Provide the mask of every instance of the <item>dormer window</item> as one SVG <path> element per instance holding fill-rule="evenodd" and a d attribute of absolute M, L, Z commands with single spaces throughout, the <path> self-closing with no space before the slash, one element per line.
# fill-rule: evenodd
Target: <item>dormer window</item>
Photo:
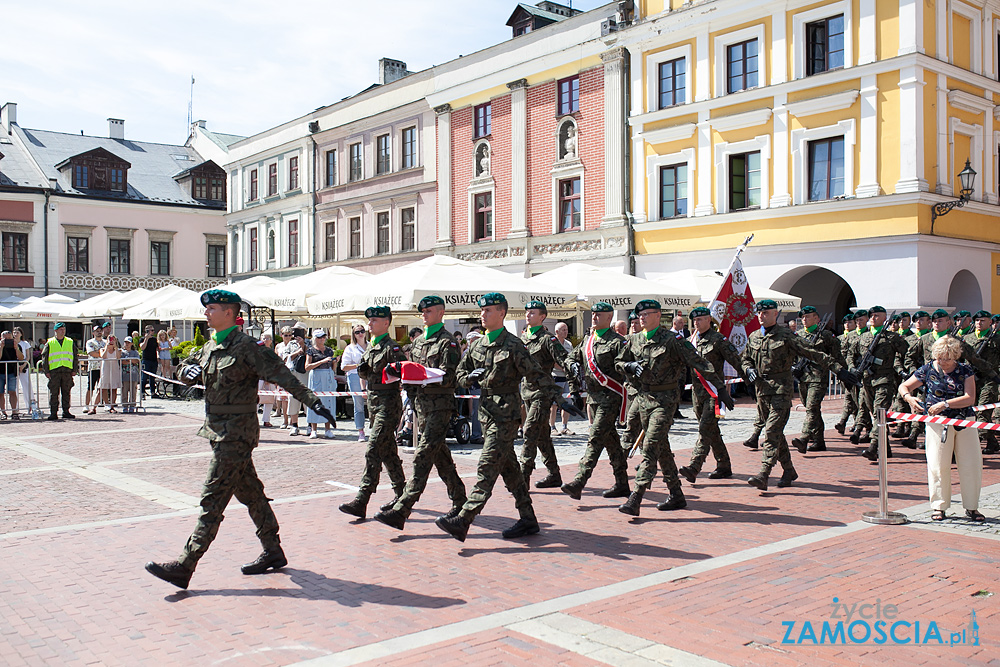
<path fill-rule="evenodd" d="M 73 157 L 55 166 L 61 171 L 69 170 L 72 180 L 73 188 L 119 192 L 123 193 L 127 191 L 127 171 L 131 165 L 112 153 L 102 148 L 98 148 L 91 151 Z"/>
<path fill-rule="evenodd" d="M 191 198 L 197 200 L 205 202 L 222 203 L 226 201 L 226 173 L 212 161 L 207 161 L 182 172 L 174 177 L 185 191 L 190 193 Z M 251 177 L 251 197 L 255 198 L 254 184 L 252 172 Z"/>

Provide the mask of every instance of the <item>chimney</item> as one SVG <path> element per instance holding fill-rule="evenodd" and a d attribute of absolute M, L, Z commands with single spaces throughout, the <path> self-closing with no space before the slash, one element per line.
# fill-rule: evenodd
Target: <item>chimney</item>
<path fill-rule="evenodd" d="M 379 59 L 379 84 L 384 85 L 391 83 L 404 77 L 410 74 L 407 70 L 407 66 L 405 62 L 386 58 Z"/>
<path fill-rule="evenodd" d="M 109 138 L 120 140 L 125 140 L 124 131 L 124 120 L 112 118 L 108 118 L 109 126 Z"/>
<path fill-rule="evenodd" d="M 10 102 L 4 104 L 0 110 L 0 124 L 5 132 L 9 135 L 12 134 L 12 126 L 17 124 L 16 113 L 16 103 Z"/>

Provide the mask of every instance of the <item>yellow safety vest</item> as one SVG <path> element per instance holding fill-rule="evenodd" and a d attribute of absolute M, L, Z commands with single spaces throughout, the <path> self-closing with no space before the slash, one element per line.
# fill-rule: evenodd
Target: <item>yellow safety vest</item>
<path fill-rule="evenodd" d="M 73 341 L 68 337 L 65 336 L 61 344 L 55 336 L 48 341 L 48 366 L 50 370 L 62 367 L 72 368 L 73 364 Z"/>

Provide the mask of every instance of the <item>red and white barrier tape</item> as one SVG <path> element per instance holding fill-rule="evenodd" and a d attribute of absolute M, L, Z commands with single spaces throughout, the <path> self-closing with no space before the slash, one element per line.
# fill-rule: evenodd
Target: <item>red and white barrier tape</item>
<path fill-rule="evenodd" d="M 976 412 L 984 411 L 994 409 L 1000 407 L 1000 402 L 996 403 L 992 403 L 978 406 L 973 406 L 971 409 Z"/>
<path fill-rule="evenodd" d="M 887 417 L 899 420 L 913 422 L 924 422 L 951 426 L 955 426 L 985 430 L 989 430 L 1000 431 L 1000 424 L 970 420 L 941 417 L 941 416 L 918 415 L 909 413 L 903 413 L 887 411 Z"/>

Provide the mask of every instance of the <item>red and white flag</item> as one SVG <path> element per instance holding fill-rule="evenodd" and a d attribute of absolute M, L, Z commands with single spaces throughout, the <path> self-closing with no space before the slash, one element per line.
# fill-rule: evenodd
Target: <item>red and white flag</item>
<path fill-rule="evenodd" d="M 738 249 L 718 293 L 709 306 L 713 318 L 718 322 L 719 330 L 736 348 L 740 354 L 744 351 L 750 334 L 760 328 L 755 311 L 755 302 L 740 259 L 740 254 L 752 237 Z M 727 364 L 725 373 L 727 377 L 735 377 L 738 373 Z"/>

